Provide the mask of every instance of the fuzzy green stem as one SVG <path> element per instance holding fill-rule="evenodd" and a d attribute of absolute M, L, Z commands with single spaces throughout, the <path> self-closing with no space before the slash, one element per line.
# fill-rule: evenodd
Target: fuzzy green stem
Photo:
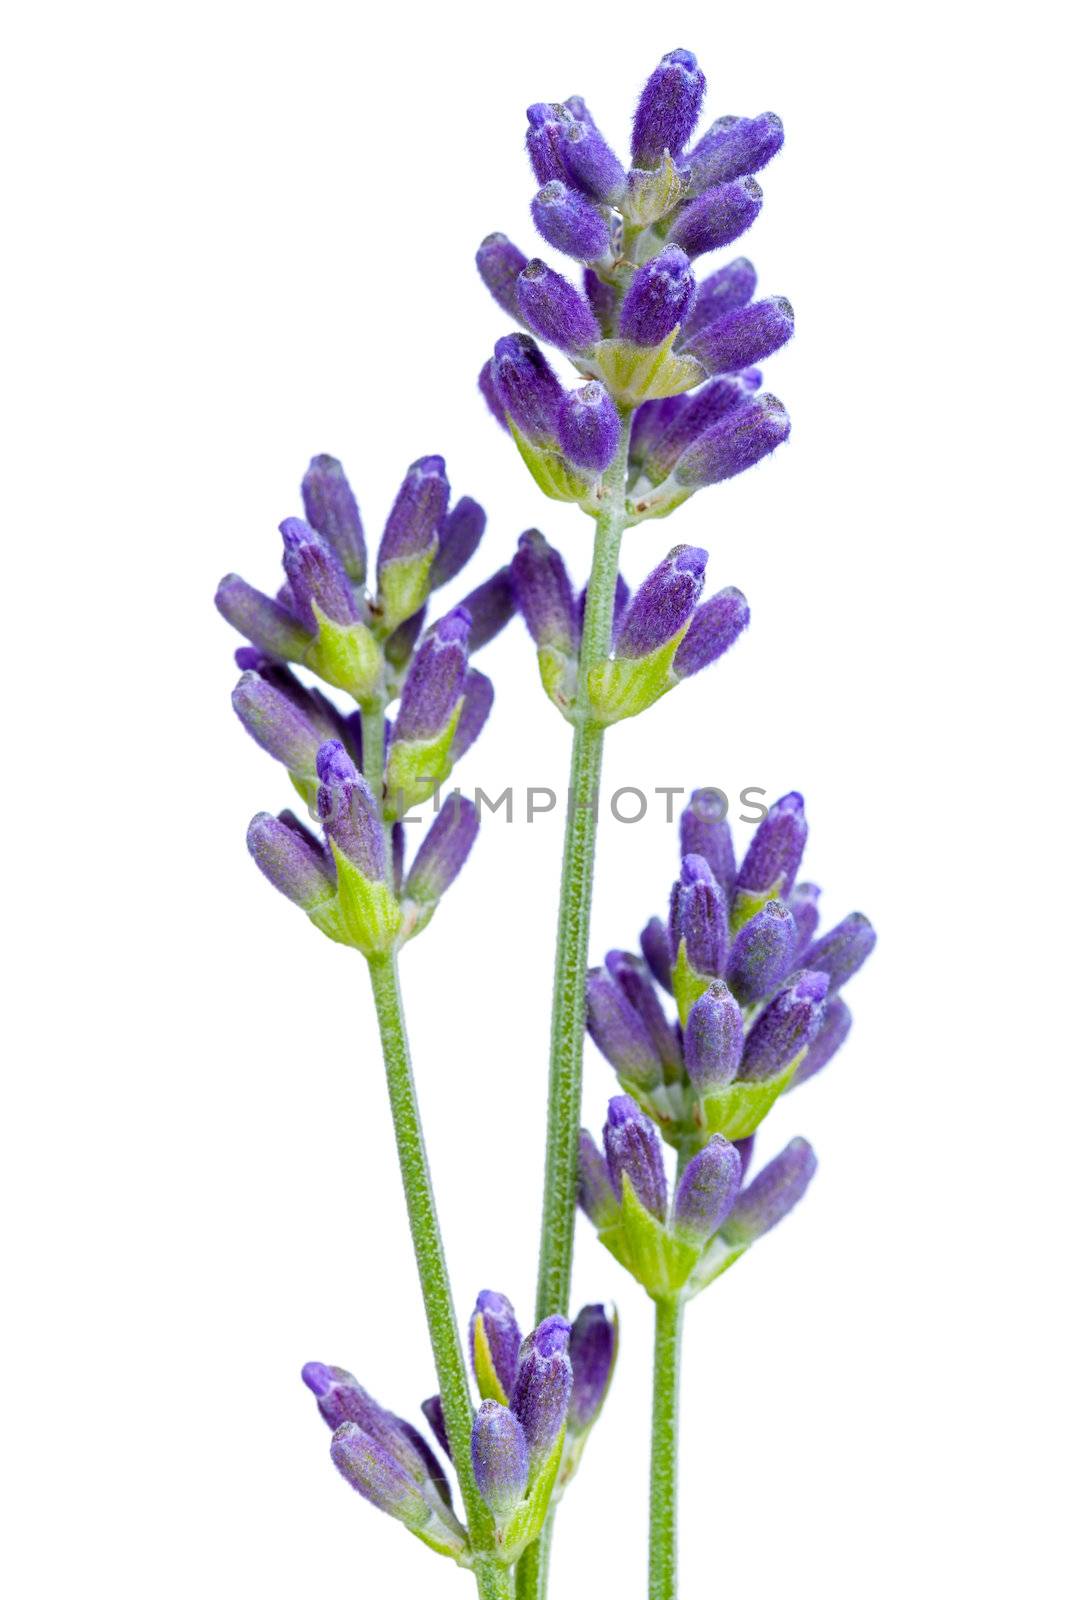
<path fill-rule="evenodd" d="M 362 705 L 360 716 L 363 774 L 376 804 L 381 808 L 384 776 L 385 705 Z"/>
<path fill-rule="evenodd" d="M 649 1545 L 649 1600 L 677 1600 L 677 1466 L 679 1421 L 678 1410 L 683 1311 L 683 1302 L 677 1298 L 667 1298 L 656 1303 L 653 1386 Z"/>
<path fill-rule="evenodd" d="M 480 1600 L 515 1600 L 515 1583 L 514 1568 L 495 1562 L 487 1562 L 475 1568 Z"/>

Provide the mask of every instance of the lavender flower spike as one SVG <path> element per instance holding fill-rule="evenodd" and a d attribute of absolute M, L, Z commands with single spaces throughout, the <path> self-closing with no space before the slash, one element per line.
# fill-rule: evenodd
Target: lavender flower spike
<path fill-rule="evenodd" d="M 464 865 L 476 838 L 479 826 L 477 807 L 468 799 L 458 794 L 446 799 L 417 853 L 405 881 L 404 892 L 407 897 L 423 904 L 435 905 L 448 889 Z"/>
<path fill-rule="evenodd" d="M 475 257 L 478 271 L 493 298 L 504 311 L 517 320 L 521 320 L 517 295 L 517 279 L 528 263 L 528 259 L 503 233 L 497 232 L 485 237 Z"/>
<path fill-rule="evenodd" d="M 686 341 L 686 352 L 696 357 L 710 374 L 736 372 L 758 363 L 784 346 L 793 337 L 795 318 L 790 302 L 783 297 L 773 297 L 743 307 L 706 326 Z"/>
<path fill-rule="evenodd" d="M 247 846 L 255 863 L 276 889 L 309 913 L 328 902 L 335 895 L 336 887 L 321 849 L 315 846 L 289 813 L 276 818 L 267 813 L 260 813 L 252 819 L 247 832 Z"/>
<path fill-rule="evenodd" d="M 571 1327 L 564 1317 L 555 1314 L 541 1322 L 535 1330 L 524 1339 L 519 1353 L 517 1373 L 510 1406 L 521 1424 L 529 1448 L 531 1471 L 536 1472 L 552 1453 L 566 1420 L 573 1384 L 572 1370 L 568 1351 Z"/>
<path fill-rule="evenodd" d="M 676 245 L 668 245 L 661 253 L 640 267 L 634 275 L 620 310 L 618 331 L 622 337 L 641 345 L 652 346 L 660 344 L 674 328 L 678 327 L 685 319 L 694 290 L 694 280 L 687 254 Z"/>
<path fill-rule="evenodd" d="M 808 835 L 803 798 L 798 792 L 791 792 L 774 803 L 759 825 L 738 871 L 736 882 L 737 889 L 756 894 L 769 893 L 781 898 L 787 897 L 793 889 Z"/>
<path fill-rule="evenodd" d="M 393 732 L 394 743 L 406 741 L 417 742 L 436 738 L 446 729 L 461 694 L 467 667 L 467 643 L 471 622 L 470 614 L 460 605 L 445 616 L 426 637 L 416 654 L 405 682 Z"/>
<path fill-rule="evenodd" d="M 329 839 L 337 851 L 357 868 L 362 877 L 373 882 L 386 882 L 387 859 L 384 835 L 374 800 L 366 783 L 339 740 L 330 740 L 320 747 L 317 759 L 317 772 L 320 784 L 317 799 L 318 814 Z"/>
<path fill-rule="evenodd" d="M 635 113 L 631 144 L 632 159 L 637 167 L 651 169 L 657 167 L 665 151 L 676 159 L 681 156 L 698 122 L 705 92 L 706 80 L 692 52 L 680 48 L 671 51 L 663 57 L 644 87 Z"/>
<path fill-rule="evenodd" d="M 535 225 L 546 241 L 565 254 L 584 263 L 604 259 L 610 252 L 610 237 L 608 227 L 600 210 L 581 193 L 554 179 L 543 187 L 532 202 L 531 211 Z"/>
<path fill-rule="evenodd" d="M 847 1005 L 838 995 L 827 1003 L 822 1023 L 793 1077 L 791 1086 L 795 1087 L 809 1079 L 826 1066 L 844 1043 L 851 1029 L 852 1015 Z"/>
<path fill-rule="evenodd" d="M 746 598 L 738 588 L 730 587 L 721 591 L 696 609 L 689 627 L 673 659 L 672 668 L 676 675 L 683 678 L 693 675 L 720 658 L 733 645 L 750 621 L 750 610 Z"/>
<path fill-rule="evenodd" d="M 754 1023 L 746 1040 L 739 1076 L 746 1081 L 762 1081 L 778 1075 L 816 1038 L 824 1018 L 828 981 L 824 973 L 803 970 L 791 978 L 790 982 L 773 997 Z"/>
<path fill-rule="evenodd" d="M 564 392 L 535 341 L 527 335 L 507 335 L 497 341 L 494 351 L 492 374 L 496 392 L 508 416 L 520 433 L 537 445 L 550 446 L 556 444 L 556 419 Z"/>
<path fill-rule="evenodd" d="M 605 1155 L 613 1187 L 618 1198 L 623 1198 L 623 1176 L 628 1178 L 637 1199 L 651 1215 L 664 1222 L 667 1208 L 667 1186 L 660 1141 L 654 1125 L 629 1095 L 619 1095 L 609 1101 L 607 1121 L 604 1128 Z"/>
<path fill-rule="evenodd" d="M 619 1076 L 643 1090 L 653 1089 L 663 1078 L 661 1058 L 646 1022 L 613 979 L 603 968 L 592 968 L 588 974 L 586 987 L 587 1025 L 591 1037 Z"/>
<path fill-rule="evenodd" d="M 618 1323 L 613 1308 L 610 1316 L 604 1304 L 592 1304 L 582 1307 L 571 1329 L 570 1356 L 573 1374 L 573 1386 L 568 1417 L 568 1428 L 580 1433 L 586 1432 L 595 1422 L 601 1410 L 611 1381 L 618 1345 Z"/>
<path fill-rule="evenodd" d="M 745 923 L 735 938 L 725 973 L 726 980 L 738 1001 L 743 1005 L 748 1005 L 771 992 L 788 972 L 796 945 L 796 928 L 787 906 L 781 900 L 771 900 Z"/>
<path fill-rule="evenodd" d="M 536 334 L 571 354 L 581 351 L 600 338 L 600 329 L 592 310 L 583 294 L 564 277 L 546 265 L 545 261 L 535 258 L 529 262 L 517 280 L 517 302 L 521 318 Z"/>
<path fill-rule="evenodd" d="M 497 1519 L 504 1521 L 515 1511 L 525 1496 L 530 1469 L 530 1455 L 523 1427 L 512 1411 L 495 1400 L 486 1399 L 475 1416 L 471 1439 L 471 1454 L 475 1478 L 479 1492 Z"/>
<path fill-rule="evenodd" d="M 296 610 L 302 622 L 311 631 L 317 631 L 316 613 L 320 613 L 334 623 L 344 625 L 359 621 L 359 613 L 349 579 L 338 557 L 328 543 L 309 524 L 298 518 L 287 518 L 280 526 L 284 547 L 283 564 Z"/>
<path fill-rule="evenodd" d="M 512 1303 L 506 1295 L 490 1290 L 484 1290 L 479 1293 L 469 1325 L 469 1342 L 472 1367 L 479 1376 L 481 1388 L 481 1375 L 484 1370 L 490 1378 L 490 1387 L 495 1383 L 499 1390 L 498 1398 L 509 1400 L 516 1382 L 521 1341 L 521 1333 Z"/>
<path fill-rule="evenodd" d="M 685 627 L 697 606 L 703 586 L 708 552 L 696 547 L 678 544 L 637 589 L 624 617 L 616 646 L 617 657 L 633 659 L 652 654 Z"/>
<path fill-rule="evenodd" d="M 687 1019 L 684 1036 L 684 1054 L 687 1073 L 698 1092 L 728 1084 L 737 1076 L 744 1047 L 744 1024 L 741 1009 L 725 982 L 713 978 L 707 989 L 695 1002 Z"/>
<path fill-rule="evenodd" d="M 599 1230 L 615 1220 L 618 1205 L 605 1158 L 588 1130 L 582 1129 L 579 1136 L 578 1157 L 578 1180 L 577 1197 L 579 1207 Z"/>
<path fill-rule="evenodd" d="M 326 454 L 313 457 L 302 482 L 301 489 L 307 522 L 325 539 L 340 560 L 353 585 L 360 586 L 365 582 L 367 568 L 367 549 L 359 508 L 340 461 Z"/>
<path fill-rule="evenodd" d="M 668 237 L 670 242 L 680 246 L 691 259 L 731 243 L 752 225 L 761 210 L 763 195 L 759 184 L 751 177 L 712 188 L 699 198 L 682 207 L 670 229 Z"/>
<path fill-rule="evenodd" d="M 683 487 L 692 489 L 724 481 L 755 465 L 787 439 L 790 431 L 789 418 L 782 403 L 773 395 L 764 394 L 751 404 L 737 407 L 699 438 L 683 453 L 674 470 L 674 478 Z"/>
<path fill-rule="evenodd" d="M 875 931 L 868 919 L 859 912 L 853 912 L 808 949 L 804 956 L 806 966 L 826 973 L 829 979 L 829 994 L 834 995 L 858 971 L 873 949 L 876 941 Z"/>
<path fill-rule="evenodd" d="M 737 1197 L 741 1181 L 741 1156 L 730 1141 L 716 1132 L 705 1147 L 689 1161 L 681 1177 L 672 1207 L 672 1225 L 675 1232 L 693 1244 L 702 1244 L 713 1236 L 730 1212 Z"/>
<path fill-rule="evenodd" d="M 557 427 L 560 446 L 567 459 L 580 468 L 599 473 L 604 471 L 615 456 L 621 432 L 621 421 L 613 400 L 603 384 L 593 381 L 565 394 L 558 413 Z"/>
<path fill-rule="evenodd" d="M 804 1195 L 817 1166 L 814 1152 L 806 1140 L 796 1137 L 757 1176 L 741 1193 L 730 1215 L 722 1227 L 722 1235 L 729 1243 L 747 1246 L 767 1232 L 788 1214 Z"/>

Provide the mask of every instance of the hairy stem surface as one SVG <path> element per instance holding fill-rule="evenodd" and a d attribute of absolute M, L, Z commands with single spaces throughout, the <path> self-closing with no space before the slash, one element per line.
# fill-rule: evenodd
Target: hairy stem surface
<path fill-rule="evenodd" d="M 360 717 L 363 774 L 376 804 L 381 809 L 384 771 L 385 706 L 371 707 L 363 706 L 361 710 Z"/>
<path fill-rule="evenodd" d="M 649 1600 L 677 1600 L 677 1467 L 679 1420 L 678 1411 L 683 1311 L 683 1302 L 677 1298 L 658 1301 L 656 1307 L 653 1384 L 649 1544 Z"/>

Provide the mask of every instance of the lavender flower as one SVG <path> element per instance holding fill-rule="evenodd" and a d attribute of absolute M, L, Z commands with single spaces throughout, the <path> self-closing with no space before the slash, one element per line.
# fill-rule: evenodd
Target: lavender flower
<path fill-rule="evenodd" d="M 736 407 L 685 451 L 674 469 L 674 478 L 683 487 L 696 488 L 723 481 L 755 465 L 788 438 L 790 429 L 789 419 L 781 402 L 766 393 L 750 404 Z"/>
<path fill-rule="evenodd" d="M 577 1196 L 579 1208 L 584 1212 L 598 1229 L 607 1226 L 616 1216 L 618 1204 L 605 1157 L 588 1130 L 582 1129 L 579 1136 L 578 1159 L 578 1183 Z"/>
<path fill-rule="evenodd" d="M 495 232 L 484 238 L 477 252 L 476 263 L 480 276 L 496 302 L 506 313 L 517 320 L 521 320 L 518 304 L 517 285 L 519 277 L 528 264 L 528 259 L 503 233 Z"/>
<path fill-rule="evenodd" d="M 378 554 L 378 576 L 380 585 L 384 584 L 384 570 L 390 563 L 415 557 L 437 548 L 437 530 L 448 506 L 449 486 L 443 459 L 438 456 L 426 456 L 414 462 L 408 470 L 387 520 Z"/>
<path fill-rule="evenodd" d="M 672 889 L 669 926 L 671 949 L 676 960 L 684 940 L 687 964 L 697 972 L 713 976 L 722 973 L 729 948 L 728 907 L 725 894 L 702 856 L 691 855 L 683 858 L 680 877 Z"/>
<path fill-rule="evenodd" d="M 721 117 L 686 156 L 686 164 L 689 170 L 689 187 L 691 192 L 699 191 L 761 170 L 780 150 L 784 141 L 784 129 L 781 119 L 770 111 L 753 118 Z"/>
<path fill-rule="evenodd" d="M 724 975 L 732 991 L 742 1004 L 749 1004 L 772 991 L 789 970 L 796 944 L 796 928 L 787 906 L 781 900 L 771 900 L 744 925 L 735 938 Z"/>
<path fill-rule="evenodd" d="M 623 658 L 637 658 L 651 654 L 682 630 L 693 614 L 703 586 L 704 571 L 708 557 L 706 551 L 692 546 L 677 545 L 637 590 L 626 612 L 616 645 L 616 655 Z"/>
<path fill-rule="evenodd" d="M 731 412 L 752 399 L 756 387 L 751 370 L 746 373 L 724 376 L 713 380 L 689 397 L 685 406 L 663 430 L 644 456 L 643 473 L 654 485 L 666 479 L 677 462 L 690 446 Z"/>
<path fill-rule="evenodd" d="M 507 414 L 518 430 L 535 444 L 551 445 L 556 443 L 556 421 L 563 394 L 561 386 L 549 367 L 535 341 L 525 334 L 504 336 L 495 346 L 492 373 L 496 391 Z"/>
<path fill-rule="evenodd" d="M 807 1051 L 793 1076 L 791 1087 L 796 1087 L 824 1068 L 845 1042 L 852 1026 L 852 1015 L 847 1005 L 839 996 L 835 996 L 826 1003 L 822 1022 L 815 1036 L 808 1045 Z"/>
<path fill-rule="evenodd" d="M 447 615 L 427 636 L 414 659 L 404 686 L 394 729 L 394 742 L 407 741 L 417 742 L 436 738 L 446 729 L 461 694 L 467 669 L 467 641 L 471 624 L 470 613 L 460 605 Z"/>
<path fill-rule="evenodd" d="M 818 903 L 821 891 L 816 885 L 809 883 L 802 883 L 797 885 L 788 899 L 789 906 L 797 927 L 797 957 L 800 958 L 813 940 L 819 922 L 819 912 Z"/>
<path fill-rule="evenodd" d="M 309 706 L 257 672 L 245 671 L 232 694 L 233 707 L 243 725 L 257 743 L 295 775 L 305 778 L 314 778 L 318 748 L 322 740 L 336 735 L 337 727 L 328 725 L 328 719 L 311 714 L 313 702 Z M 301 697 L 306 693 L 293 678 L 294 688 Z"/>
<path fill-rule="evenodd" d="M 555 1315 L 547 1318 L 523 1340 L 519 1353 L 517 1371 L 510 1407 L 522 1426 L 529 1450 L 531 1471 L 536 1472 L 552 1453 L 566 1420 L 574 1378 L 568 1352 L 571 1325 L 561 1316 Z"/>
<path fill-rule="evenodd" d="M 459 760 L 476 740 L 486 723 L 494 701 L 494 689 L 490 679 L 475 668 L 468 667 L 462 682 L 462 704 L 459 718 L 453 735 L 450 752 L 453 763 Z M 470 647 L 470 635 L 468 635 L 468 647 Z"/>
<path fill-rule="evenodd" d="M 672 1226 L 677 1233 L 691 1242 L 702 1243 L 713 1236 L 730 1212 L 737 1197 L 741 1181 L 741 1157 L 733 1145 L 719 1134 L 714 1134 L 708 1144 L 685 1166 L 672 1206 Z"/>
<path fill-rule="evenodd" d="M 222 616 L 259 650 L 279 660 L 302 661 L 312 640 L 312 632 L 302 626 L 287 608 L 255 589 L 234 573 L 221 580 L 216 592 L 215 603 Z"/>
<path fill-rule="evenodd" d="M 726 895 L 732 895 L 736 874 L 733 844 L 729 823 L 725 819 L 725 797 L 717 790 L 695 790 L 681 816 L 679 827 L 682 857 L 695 855 L 703 857 Z"/>
<path fill-rule="evenodd" d="M 283 812 L 278 818 L 263 812 L 254 817 L 248 828 L 247 845 L 253 860 L 274 887 L 307 912 L 327 904 L 336 893 L 336 883 L 325 855 L 310 839 L 291 813 Z"/>
<path fill-rule="evenodd" d="M 558 148 L 563 170 L 561 175 L 570 186 L 581 191 L 595 201 L 614 205 L 619 203 L 625 193 L 626 175 L 621 163 L 592 121 L 573 120 L 563 126 Z"/>
<path fill-rule="evenodd" d="M 545 240 L 566 255 L 583 262 L 592 262 L 608 256 L 611 236 L 601 211 L 579 191 L 558 180 L 552 180 L 543 187 L 532 202 L 531 211 L 535 225 Z"/>
<path fill-rule="evenodd" d="M 681 1045 L 676 1028 L 669 1023 L 656 992 L 649 970 L 644 961 L 629 953 L 615 950 L 608 952 L 604 963 L 618 989 L 644 1023 L 662 1065 L 666 1078 L 676 1077 L 682 1064 Z"/>
<path fill-rule="evenodd" d="M 318 752 L 317 771 L 319 782 L 317 809 L 325 831 L 334 848 L 358 870 L 362 877 L 371 881 L 386 882 L 386 853 L 384 835 L 374 798 L 341 742 L 333 739 L 323 744 Z"/>
<path fill-rule="evenodd" d="M 318 455 L 312 459 L 302 482 L 301 488 L 307 522 L 331 546 L 353 585 L 362 586 L 367 570 L 367 548 L 357 501 L 339 461 L 328 455 Z"/>
<path fill-rule="evenodd" d="M 604 1149 L 609 1173 L 616 1196 L 621 1199 L 623 1177 L 628 1178 L 636 1197 L 648 1212 L 661 1221 L 665 1220 L 667 1203 L 666 1178 L 660 1144 L 654 1125 L 629 1095 L 619 1095 L 609 1101 L 607 1122 L 604 1127 Z"/>
<path fill-rule="evenodd" d="M 565 456 L 576 466 L 598 473 L 603 472 L 615 457 L 621 430 L 619 414 L 609 393 L 600 382 L 591 382 L 564 395 L 557 418 L 557 429 L 560 446 Z"/>
<path fill-rule="evenodd" d="M 516 602 L 531 635 L 539 648 L 552 648 L 577 657 L 580 641 L 580 628 L 576 601 L 562 558 L 538 530 L 531 529 L 521 534 L 511 566 L 511 579 Z"/>
<path fill-rule="evenodd" d="M 676 159 L 681 156 L 698 121 L 707 83 L 694 55 L 686 49 L 674 49 L 664 56 L 643 89 L 634 118 L 631 149 L 635 165 L 644 168 L 656 167 L 665 151 Z"/>
<path fill-rule="evenodd" d="M 757 281 L 756 269 L 747 258 L 739 257 L 712 273 L 696 287 L 683 330 L 683 337 L 687 338 L 732 312 L 746 306 L 753 298 Z"/>
<path fill-rule="evenodd" d="M 417 852 L 404 885 L 404 892 L 409 898 L 424 904 L 436 904 L 448 889 L 464 865 L 477 835 L 479 824 L 477 809 L 471 801 L 457 794 L 446 800 Z"/>
<path fill-rule="evenodd" d="M 485 510 L 469 496 L 463 496 L 445 516 L 439 526 L 438 546 L 430 572 L 431 588 L 436 589 L 452 580 L 473 557 L 482 539 L 487 522 Z"/>
<path fill-rule="evenodd" d="M 794 1138 L 785 1148 L 741 1193 L 722 1229 L 723 1236 L 730 1242 L 747 1246 L 767 1232 L 788 1214 L 803 1196 L 814 1174 L 817 1162 L 811 1146 L 803 1138 Z"/>
<path fill-rule="evenodd" d="M 731 243 L 743 234 L 754 222 L 762 207 L 763 192 L 754 178 L 744 178 L 736 182 L 719 185 L 682 207 L 671 227 L 668 236 L 669 242 L 680 246 L 691 259 Z"/>
<path fill-rule="evenodd" d="M 342 625 L 356 622 L 359 616 L 356 600 L 346 573 L 333 549 L 309 524 L 298 518 L 287 518 L 280 526 L 284 549 L 283 564 L 297 615 L 308 630 L 315 633 L 318 626 L 316 613 L 320 613 L 331 621 Z"/>
<path fill-rule="evenodd" d="M 738 871 L 736 889 L 758 894 L 764 893 L 786 898 L 792 891 L 808 835 L 808 825 L 805 817 L 803 797 L 796 791 L 783 797 L 774 804 L 760 823 Z"/>
<path fill-rule="evenodd" d="M 471 1453 L 476 1483 L 480 1494 L 496 1517 L 504 1521 L 515 1511 L 525 1495 L 530 1467 L 530 1454 L 523 1428 L 518 1418 L 506 1407 L 489 1398 L 483 1402 L 474 1420 L 471 1442 Z"/>
<path fill-rule="evenodd" d="M 694 280 L 687 254 L 675 245 L 668 245 L 661 253 L 639 268 L 634 275 L 621 308 L 619 320 L 619 335 L 641 345 L 657 346 L 685 319 L 694 290 Z"/>
<path fill-rule="evenodd" d="M 384 1447 L 352 1422 L 345 1422 L 338 1428 L 331 1445 L 331 1459 L 348 1482 L 375 1507 L 396 1518 L 413 1531 L 423 1528 L 432 1520 L 432 1509 L 413 1480 Z"/>
<path fill-rule="evenodd" d="M 794 314 L 789 301 L 782 297 L 774 297 L 743 306 L 705 325 L 687 339 L 686 351 L 695 356 L 709 374 L 736 372 L 754 365 L 784 346 L 794 335 Z"/>
<path fill-rule="evenodd" d="M 640 1013 L 605 969 L 596 967 L 588 973 L 586 989 L 587 1024 L 590 1035 L 621 1078 L 645 1088 L 651 1088 L 662 1080 L 662 1061 L 649 1028 Z"/>
<path fill-rule="evenodd" d="M 828 993 L 832 996 L 858 971 L 873 949 L 876 941 L 876 934 L 868 919 L 858 912 L 853 912 L 805 952 L 805 966 L 826 973 L 829 980 Z"/>
<path fill-rule="evenodd" d="M 688 1076 L 698 1092 L 730 1083 L 737 1076 L 745 1045 L 744 1022 L 740 1006 L 725 982 L 714 978 L 693 1006 L 686 1023 L 684 1037 L 684 1058 Z"/>
<path fill-rule="evenodd" d="M 748 602 L 740 590 L 730 587 L 721 591 L 694 611 L 690 625 L 675 654 L 672 664 L 673 671 L 680 678 L 694 675 L 721 657 L 733 644 L 748 625 L 750 618 Z"/>
<path fill-rule="evenodd" d="M 573 1385 L 568 1416 L 568 1428 L 582 1434 L 592 1427 L 600 1413 L 610 1384 L 618 1345 L 617 1319 L 601 1303 L 583 1306 L 571 1329 L 569 1349 L 573 1375 Z"/>
<path fill-rule="evenodd" d="M 504 1397 L 509 1399 L 515 1386 L 522 1340 L 514 1308 L 507 1296 L 492 1290 L 482 1290 L 478 1296 L 469 1326 L 469 1341 L 472 1366 L 477 1374 L 480 1361 L 479 1351 L 483 1345 L 495 1378 Z"/>
<path fill-rule="evenodd" d="M 816 1037 L 823 1023 L 828 982 L 825 973 L 802 970 L 770 1000 L 753 1025 L 745 1043 L 739 1076 L 748 1081 L 762 1081 L 781 1073 Z"/>
<path fill-rule="evenodd" d="M 671 967 L 671 949 L 666 927 L 661 918 L 655 917 L 649 920 L 640 936 L 640 944 L 642 953 L 652 974 L 660 985 L 669 992 L 672 992 Z"/>
<path fill-rule="evenodd" d="M 509 567 L 503 567 L 464 598 L 462 608 L 471 617 L 467 642 L 468 653 L 472 653 L 482 648 L 499 633 L 515 613 L 516 607 Z"/>
<path fill-rule="evenodd" d="M 570 353 L 579 352 L 600 338 L 600 330 L 595 317 L 586 299 L 570 282 L 539 259 L 533 259 L 525 268 L 517 280 L 517 300 L 520 317 L 536 334 Z"/>

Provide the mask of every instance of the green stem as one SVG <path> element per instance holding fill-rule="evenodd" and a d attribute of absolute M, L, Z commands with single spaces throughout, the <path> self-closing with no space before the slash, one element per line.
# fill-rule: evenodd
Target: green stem
<path fill-rule="evenodd" d="M 619 553 L 625 525 L 625 499 L 631 416 L 626 414 L 615 458 L 605 474 L 602 510 L 598 515 L 581 644 L 577 703 L 572 746 L 568 810 L 561 877 L 553 1003 L 545 1168 L 536 1314 L 538 1321 L 554 1313 L 567 1314 L 570 1297 L 586 1004 L 585 991 L 604 728 L 590 720 L 587 679 L 590 667 L 610 653 Z M 549 1517 L 541 1536 L 521 1557 L 516 1574 L 518 1600 L 544 1600 L 553 1521 Z"/>
<path fill-rule="evenodd" d="M 360 719 L 363 775 L 377 805 L 381 808 L 384 776 L 385 705 L 374 706 L 362 705 Z"/>
<path fill-rule="evenodd" d="M 384 1061 L 398 1158 L 447 1433 L 475 1551 L 492 1549 L 493 1529 L 491 1517 L 475 1486 L 470 1451 L 472 1409 L 462 1347 L 459 1337 L 420 1120 L 394 953 L 368 958 Z M 490 1600 L 511 1595 L 497 1575 L 501 1570 L 496 1562 L 484 1561 L 476 1569 L 481 1594 Z"/>
<path fill-rule="evenodd" d="M 683 1310 L 683 1301 L 675 1298 L 657 1301 L 654 1350 L 649 1545 L 649 1600 L 677 1600 L 677 1499 L 678 1409 Z"/>
<path fill-rule="evenodd" d="M 513 1568 L 496 1562 L 487 1562 L 475 1569 L 480 1600 L 515 1600 L 515 1581 Z"/>

